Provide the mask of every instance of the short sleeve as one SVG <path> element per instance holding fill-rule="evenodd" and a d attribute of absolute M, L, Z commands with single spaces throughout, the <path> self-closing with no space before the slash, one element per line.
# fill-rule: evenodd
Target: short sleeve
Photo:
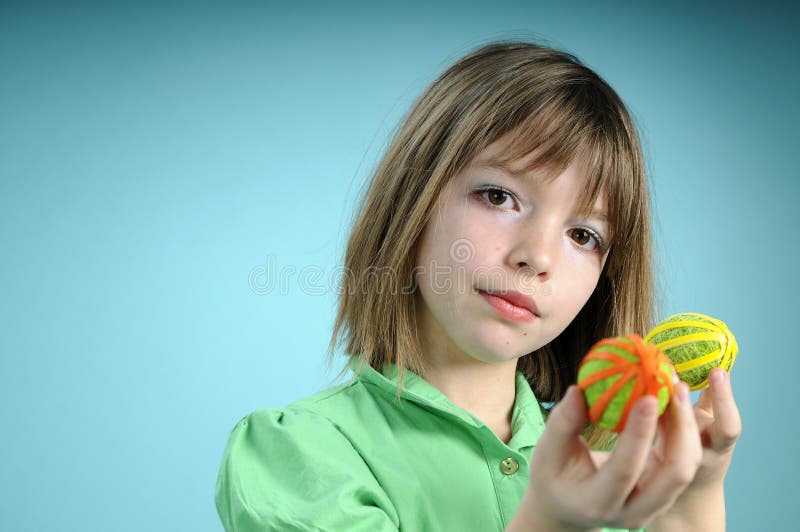
<path fill-rule="evenodd" d="M 231 432 L 223 456 L 216 484 L 215 501 L 220 518 L 227 532 L 274 531 L 398 531 L 399 521 L 396 510 L 365 462 L 350 442 L 329 419 L 312 412 L 295 410 L 260 409 L 241 419 Z"/>

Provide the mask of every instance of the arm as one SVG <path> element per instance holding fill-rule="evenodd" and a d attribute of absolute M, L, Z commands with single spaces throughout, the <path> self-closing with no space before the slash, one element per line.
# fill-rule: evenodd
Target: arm
<path fill-rule="evenodd" d="M 684 530 L 699 530 L 711 532 L 725 532 L 725 505 L 723 489 L 721 485 L 701 492 L 693 492 L 688 488 L 668 512 L 657 518 L 647 526 L 647 532 L 654 532 Z"/>
<path fill-rule="evenodd" d="M 724 478 L 730 465 L 735 444 L 741 433 L 742 428 L 741 419 L 733 395 L 729 374 L 722 369 L 713 369 L 709 377 L 710 387 L 703 391 L 694 410 L 703 447 L 703 457 L 699 468 L 691 484 L 667 512 L 653 521 L 647 528 L 648 532 L 656 532 L 674 530 L 700 530 L 712 532 L 725 530 Z"/>

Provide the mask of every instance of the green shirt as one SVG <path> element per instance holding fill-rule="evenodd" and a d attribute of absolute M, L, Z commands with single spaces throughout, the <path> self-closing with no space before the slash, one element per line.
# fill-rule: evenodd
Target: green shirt
<path fill-rule="evenodd" d="M 416 373 L 406 370 L 400 402 L 395 398 L 399 372 L 393 364 L 386 365 L 381 373 L 353 358 L 348 366 L 355 373 L 351 380 L 279 409 L 259 409 L 240 420 L 230 434 L 219 471 L 215 495 L 217 509 L 226 531 L 431 531 L 502 531 L 513 518 L 528 484 L 530 457 L 545 424 L 544 414 L 522 372 L 515 373 L 516 396 L 512 414 L 512 438 L 506 445 L 487 425 L 455 404 Z"/>

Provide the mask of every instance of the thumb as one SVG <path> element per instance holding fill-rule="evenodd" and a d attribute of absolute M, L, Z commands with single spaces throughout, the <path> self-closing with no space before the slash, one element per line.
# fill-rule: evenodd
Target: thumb
<path fill-rule="evenodd" d="M 564 396 L 554 408 L 547 419 L 546 428 L 539 441 L 538 447 L 547 454 L 554 453 L 550 456 L 557 456 L 571 449 L 570 443 L 583 432 L 587 417 L 587 412 L 583 394 L 578 386 L 571 385 Z"/>

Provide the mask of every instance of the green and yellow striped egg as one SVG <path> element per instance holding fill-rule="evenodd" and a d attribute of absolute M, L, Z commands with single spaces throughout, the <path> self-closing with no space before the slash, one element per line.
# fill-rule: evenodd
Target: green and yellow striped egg
<path fill-rule="evenodd" d="M 716 367 L 720 367 L 729 372 L 734 364 L 738 351 L 737 341 L 724 322 L 700 313 L 686 312 L 673 315 L 665 319 L 646 335 L 645 341 L 655 344 L 672 362 L 680 379 L 688 384 L 691 390 L 698 390 L 707 386 L 709 372 Z"/>

